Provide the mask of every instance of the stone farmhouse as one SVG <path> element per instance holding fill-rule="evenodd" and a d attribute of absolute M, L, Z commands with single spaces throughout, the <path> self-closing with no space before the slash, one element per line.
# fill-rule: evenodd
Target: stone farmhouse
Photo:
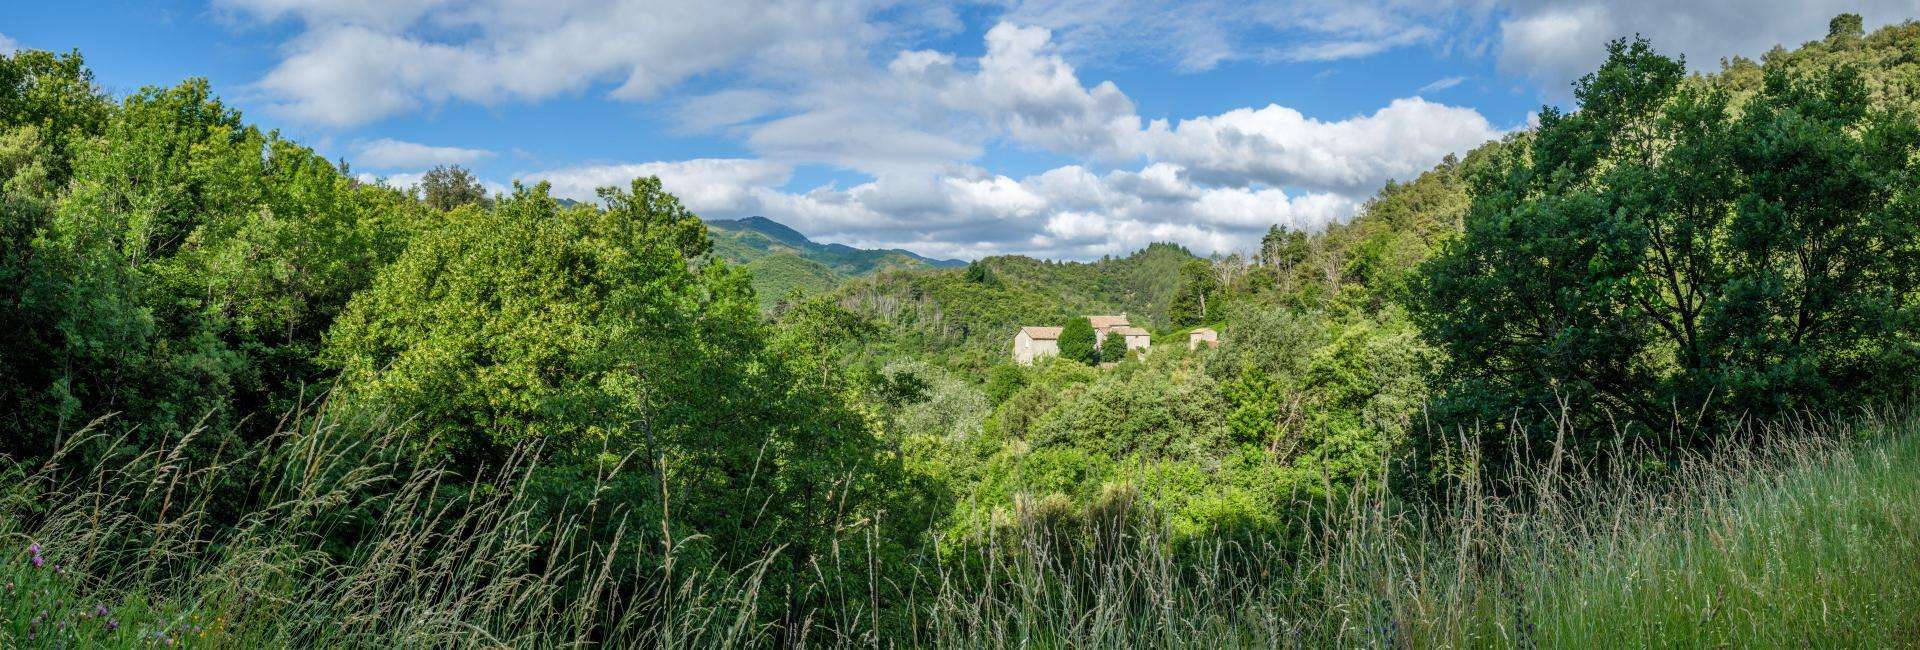
<path fill-rule="evenodd" d="M 1190 330 L 1189 337 L 1189 350 L 1193 350 L 1197 349 L 1203 345 L 1210 348 L 1218 346 L 1218 332 L 1210 328 L 1202 327 Z"/>
<path fill-rule="evenodd" d="M 1059 354 L 1059 338 L 1064 327 L 1051 327 L 1029 326 L 1020 328 L 1013 340 L 1013 360 L 1020 365 L 1031 365 L 1042 356 L 1055 356 Z M 1148 330 L 1130 325 L 1125 313 L 1118 315 L 1095 315 L 1087 317 L 1094 329 L 1096 346 L 1102 343 L 1108 335 L 1122 336 L 1129 351 L 1150 349 L 1151 343 Z"/>

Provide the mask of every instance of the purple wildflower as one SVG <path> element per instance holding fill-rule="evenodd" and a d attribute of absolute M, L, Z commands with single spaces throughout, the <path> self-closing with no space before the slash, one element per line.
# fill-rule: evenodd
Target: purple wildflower
<path fill-rule="evenodd" d="M 35 555 L 31 557 L 30 561 L 33 567 L 38 568 L 42 567 L 44 563 L 44 559 L 40 555 Z"/>
<path fill-rule="evenodd" d="M 115 631 L 119 626 L 117 619 L 109 619 L 106 624 L 107 631 Z"/>
<path fill-rule="evenodd" d="M 103 604 L 97 604 L 93 614 L 97 617 L 105 617 L 108 613 L 108 608 Z"/>

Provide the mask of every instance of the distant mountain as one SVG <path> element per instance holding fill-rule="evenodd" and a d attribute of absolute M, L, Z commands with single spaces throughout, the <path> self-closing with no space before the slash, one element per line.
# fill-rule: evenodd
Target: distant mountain
<path fill-rule="evenodd" d="M 808 293 L 825 291 L 850 279 L 865 276 L 884 270 L 964 267 L 965 261 L 930 258 L 902 249 L 861 249 L 839 244 L 824 244 L 812 241 L 800 232 L 767 217 L 753 216 L 740 219 L 706 221 L 718 256 L 743 265 L 753 274 L 756 292 L 763 307 L 772 305 L 795 286 Z"/>

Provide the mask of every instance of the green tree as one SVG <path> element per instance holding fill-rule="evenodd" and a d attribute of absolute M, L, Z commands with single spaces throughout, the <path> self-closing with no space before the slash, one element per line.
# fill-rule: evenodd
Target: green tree
<path fill-rule="evenodd" d="M 1126 359 L 1128 350 L 1126 345 L 1125 336 L 1117 332 L 1110 332 L 1101 341 L 1098 353 L 1101 362 L 1110 363 L 1118 362 Z"/>
<path fill-rule="evenodd" d="M 831 544 L 834 535 L 875 503 L 893 503 L 904 525 L 929 525 L 911 517 L 910 498 L 881 494 L 900 485 L 898 459 L 886 453 L 875 424 L 845 400 L 856 392 L 837 353 L 859 338 L 860 319 L 828 301 L 807 301 L 787 311 L 780 332 L 768 331 L 743 271 L 712 258 L 705 227 L 652 177 L 599 192 L 604 208 L 585 204 L 562 208 L 545 185 L 519 187 L 494 207 L 462 206 L 438 228 L 424 232 L 353 302 L 331 331 L 331 358 L 340 365 L 348 404 L 385 413 L 412 430 L 420 452 L 448 457 L 461 470 L 491 465 L 524 443 L 538 442 L 551 456 L 541 488 L 557 500 L 600 498 L 650 524 L 627 536 L 637 562 L 659 564 L 663 526 L 678 541 L 693 536 L 685 561 L 748 562 L 786 547 L 770 568 L 770 583 L 791 587 Z M 622 516 L 597 520 L 602 541 L 613 539 Z"/>
<path fill-rule="evenodd" d="M 1539 423 L 1569 408 L 1577 446 L 1594 448 L 1615 422 L 1640 435 L 1680 431 L 1682 443 L 1701 444 L 1715 435 L 1718 422 L 1832 404 L 1835 397 L 1909 385 L 1898 370 L 1915 282 L 1914 122 L 1905 110 L 1874 110 L 1858 75 L 1848 68 L 1828 69 L 1800 81 L 1771 69 L 1764 90 L 1735 111 L 1725 93 L 1687 81 L 1682 63 L 1656 54 L 1645 41 L 1614 42 L 1605 65 L 1576 84 L 1579 112 L 1542 111 L 1540 130 L 1477 177 L 1463 235 L 1424 265 L 1413 292 L 1416 317 L 1430 340 L 1448 351 L 1450 386 L 1435 412 L 1456 425 L 1485 424 L 1482 450 L 1497 457 L 1509 448 L 1501 424 L 1518 421 L 1528 435 L 1550 435 Z M 1676 427 L 1675 412 L 1725 416 Z"/>
<path fill-rule="evenodd" d="M 42 395 L 34 412 L 43 434 L 24 438 L 48 443 L 103 414 L 118 412 L 112 425 L 126 427 L 136 444 L 205 426 L 193 440 L 210 450 L 232 442 L 231 435 L 263 436 L 275 418 L 242 419 L 256 409 L 285 410 L 308 384 L 324 381 L 328 373 L 313 361 L 321 337 L 350 295 L 370 282 L 374 272 L 397 252 L 410 228 L 399 196 L 377 188 L 356 188 L 336 168 L 310 151 L 244 124 L 239 114 L 215 99 L 204 79 L 144 90 L 105 111 L 97 133 L 86 133 L 96 107 L 87 100 L 84 71 L 62 63 L 28 76 L 66 91 L 26 91 L 52 104 L 71 102 L 81 118 L 52 113 L 10 140 L 36 160 L 15 171 L 8 198 L 39 196 L 28 247 L 31 317 L 42 323 L 34 345 L 61 360 L 22 382 L 22 390 Z M 72 183 L 50 185 L 58 168 L 71 170 Z M 57 140 L 74 155 L 69 164 L 58 164 Z M 45 128 L 68 128 L 62 138 L 46 139 Z"/>
<path fill-rule="evenodd" d="M 1865 34 L 1862 15 L 1853 13 L 1843 13 L 1830 20 L 1827 39 L 1830 43 L 1839 44 L 1858 44 Z"/>
<path fill-rule="evenodd" d="M 1180 286 L 1173 295 L 1168 308 L 1169 319 L 1177 326 L 1192 326 L 1207 322 L 1211 314 L 1208 302 L 1220 291 L 1219 283 L 1210 264 L 1204 260 L 1193 259 L 1183 263 L 1179 270 Z"/>
<path fill-rule="evenodd" d="M 1003 402 L 1026 385 L 1027 380 L 1025 371 L 1018 366 L 1012 364 L 1005 363 L 994 366 L 990 371 L 985 388 L 985 393 L 992 405 L 996 406 Z"/>
<path fill-rule="evenodd" d="M 1062 329 L 1059 340 L 1060 355 L 1064 358 L 1091 365 L 1098 362 L 1099 354 L 1096 345 L 1096 334 L 1088 318 L 1084 317 L 1076 317 L 1071 320 Z"/>
<path fill-rule="evenodd" d="M 997 277 L 987 265 L 977 260 L 968 264 L 963 273 L 963 278 L 970 283 L 987 286 L 998 286 L 999 282 Z"/>
<path fill-rule="evenodd" d="M 419 187 L 423 202 L 439 211 L 449 211 L 462 206 L 472 204 L 486 205 L 489 201 L 485 188 L 470 171 L 458 165 L 440 165 L 429 170 L 420 178 Z"/>

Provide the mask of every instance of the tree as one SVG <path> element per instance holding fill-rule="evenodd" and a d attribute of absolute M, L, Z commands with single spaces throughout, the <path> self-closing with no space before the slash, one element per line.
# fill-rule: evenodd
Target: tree
<path fill-rule="evenodd" d="M 484 187 L 470 171 L 458 165 L 446 166 L 441 164 L 426 172 L 419 182 L 423 200 L 426 204 L 440 211 L 450 211 L 463 205 L 474 204 L 485 205 L 489 200 Z"/>
<path fill-rule="evenodd" d="M 1260 266 L 1269 266 L 1284 274 L 1291 274 L 1293 268 L 1305 261 L 1308 251 L 1308 236 L 1304 231 L 1294 230 L 1278 224 L 1270 226 L 1269 232 L 1263 235 L 1257 261 Z"/>
<path fill-rule="evenodd" d="M 1021 367 L 1011 364 L 1003 363 L 994 366 L 990 371 L 985 388 L 985 393 L 989 400 L 990 404 L 996 406 L 1005 401 L 1027 384 L 1026 372 Z"/>
<path fill-rule="evenodd" d="M 1124 334 L 1110 331 L 1101 341 L 1098 352 L 1100 361 L 1108 363 L 1114 363 L 1124 360 L 1127 356 L 1128 351 Z"/>
<path fill-rule="evenodd" d="M 1208 302 L 1220 289 L 1218 279 L 1211 265 L 1205 260 L 1191 259 L 1180 266 L 1180 285 L 1169 303 L 1169 317 L 1176 326 L 1190 326 L 1206 323 L 1210 315 Z"/>
<path fill-rule="evenodd" d="M 999 286 L 999 281 L 990 268 L 980 261 L 976 260 L 968 264 L 963 273 L 963 278 L 970 283 L 990 287 Z"/>
<path fill-rule="evenodd" d="M 1096 347 L 1096 334 L 1088 318 L 1084 317 L 1076 317 L 1068 322 L 1061 332 L 1059 340 L 1060 355 L 1064 358 L 1088 364 L 1096 364 L 1099 359 L 1099 353 Z"/>
<path fill-rule="evenodd" d="M 1844 13 L 1838 15 L 1830 21 L 1827 40 L 1832 43 L 1839 44 L 1857 44 L 1864 35 L 1863 19 L 1861 15 L 1853 13 Z"/>
<path fill-rule="evenodd" d="M 33 127 L 49 149 L 46 161 L 48 179 L 55 188 L 66 185 L 77 148 L 100 133 L 112 113 L 113 105 L 95 83 L 91 72 L 78 52 L 59 54 L 35 50 L 21 50 L 8 55 L 0 55 L 0 127 Z"/>
<path fill-rule="evenodd" d="M 31 339 L 38 350 L 7 361 L 49 369 L 21 374 L 22 389 L 35 395 L 36 435 L 16 438 L 49 443 L 103 414 L 118 413 L 109 426 L 125 427 L 133 444 L 180 435 L 196 426 L 206 429 L 192 440 L 206 451 L 271 431 L 275 417 L 245 418 L 259 409 L 280 413 L 330 373 L 314 361 L 322 336 L 339 310 L 403 244 L 410 225 L 401 197 L 373 187 L 356 190 L 336 168 L 310 151 L 245 124 L 239 113 L 219 102 L 203 79 L 168 88 L 147 88 L 103 109 L 77 60 L 28 53 L 27 86 L 14 86 L 24 97 L 8 101 L 40 124 L 7 131 L 3 140 L 23 155 L 5 189 L 11 213 L 32 207 L 31 238 L 19 249 L 28 265 L 21 302 L 38 322 Z M 65 169 L 72 181 L 53 186 L 55 171 Z M 35 354 L 55 354 L 60 362 L 40 365 Z M 49 129 L 67 129 L 59 138 L 46 136 Z M 59 161 L 62 146 L 73 159 Z"/>
<path fill-rule="evenodd" d="M 705 539 L 690 556 L 746 563 L 789 543 L 768 580 L 795 580 L 848 517 L 874 503 L 906 503 L 879 495 L 898 483 L 899 459 L 885 452 L 875 425 L 845 400 L 855 391 L 836 352 L 857 339 L 862 320 L 828 301 L 809 300 L 787 311 L 779 333 L 766 328 L 745 273 L 713 257 L 704 224 L 650 177 L 600 190 L 602 207 L 583 204 L 562 208 L 545 184 L 520 188 L 491 208 L 465 205 L 439 227 L 423 233 L 353 301 L 331 331 L 329 356 L 341 369 L 345 404 L 359 411 L 390 414 L 424 454 L 445 458 L 461 472 L 494 465 L 521 445 L 538 443 L 548 457 L 540 490 L 557 500 L 600 498 L 630 512 L 634 521 L 658 522 L 627 533 L 636 562 L 660 562 L 660 526 Z M 613 539 L 624 516 L 600 519 L 602 541 Z"/>
<path fill-rule="evenodd" d="M 1422 267 L 1412 292 L 1415 316 L 1429 340 L 1449 351 L 1449 385 L 1435 412 L 1454 425 L 1483 424 L 1482 451 L 1496 458 L 1510 448 L 1501 424 L 1518 421 L 1525 435 L 1550 435 L 1539 423 L 1569 408 L 1576 445 L 1594 451 L 1614 425 L 1682 444 L 1704 444 L 1741 417 L 1766 417 L 1794 409 L 1831 407 L 1838 398 L 1909 386 L 1901 368 L 1915 282 L 1915 154 L 1920 132 L 1905 111 L 1874 110 L 1858 74 L 1842 67 L 1797 80 L 1770 69 L 1764 89 L 1736 112 L 1724 92 L 1686 81 L 1682 62 L 1657 55 L 1645 41 L 1615 41 L 1606 64 L 1576 84 L 1579 112 L 1542 111 L 1540 130 L 1473 178 L 1474 196 L 1462 234 Z M 1715 416 L 1700 422 L 1675 423 L 1674 413 Z"/>

